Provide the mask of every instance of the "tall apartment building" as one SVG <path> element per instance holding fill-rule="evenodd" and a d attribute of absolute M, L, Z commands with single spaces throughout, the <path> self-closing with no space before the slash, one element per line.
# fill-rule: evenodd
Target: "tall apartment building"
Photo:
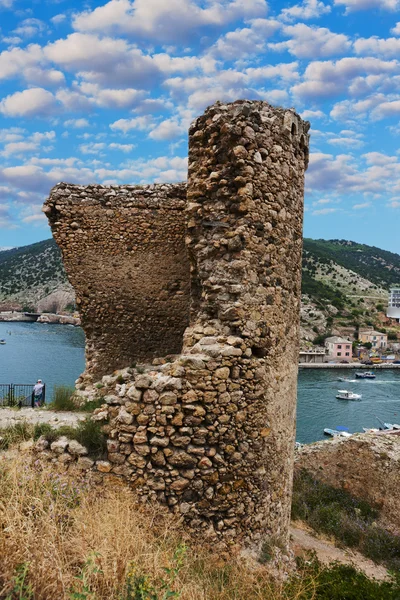
<path fill-rule="evenodd" d="M 390 294 L 388 302 L 387 317 L 395 319 L 400 321 L 400 285 L 390 287 Z"/>

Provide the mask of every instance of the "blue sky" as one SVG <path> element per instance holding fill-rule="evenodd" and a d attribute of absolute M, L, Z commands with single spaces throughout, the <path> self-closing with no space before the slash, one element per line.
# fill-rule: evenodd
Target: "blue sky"
<path fill-rule="evenodd" d="M 231 101 L 240 98 L 263 99 L 275 105 L 293 107 L 311 123 L 311 162 L 306 178 L 305 236 L 312 237 L 353 239 L 400 253 L 400 0 L 307 0 L 300 2 L 253 0 L 113 0 L 109 2 L 66 0 L 0 0 L 0 247 L 23 245 L 51 237 L 41 206 L 51 187 L 58 182 L 119 184 L 124 183 L 171 182 L 187 179 L 187 130 L 190 122 L 215 100 Z"/>

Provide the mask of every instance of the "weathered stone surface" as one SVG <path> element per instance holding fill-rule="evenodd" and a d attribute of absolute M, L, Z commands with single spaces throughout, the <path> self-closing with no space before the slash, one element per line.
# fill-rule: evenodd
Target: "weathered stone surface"
<path fill-rule="evenodd" d="M 68 277 L 75 289 L 82 325 L 86 334 L 87 374 L 97 377 L 142 360 L 150 360 L 159 355 L 178 353 L 181 349 L 183 332 L 189 321 L 189 265 L 185 245 L 186 216 L 184 211 L 186 203 L 186 184 L 167 184 L 140 186 L 107 186 L 97 185 L 83 186 L 61 183 L 54 187 L 44 209 L 52 226 L 54 237 L 62 249 L 64 262 Z M 132 298 L 140 309 L 132 310 Z"/>

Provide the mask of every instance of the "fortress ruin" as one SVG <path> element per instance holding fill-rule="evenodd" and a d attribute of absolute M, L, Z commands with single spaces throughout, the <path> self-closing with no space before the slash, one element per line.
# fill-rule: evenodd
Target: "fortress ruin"
<path fill-rule="evenodd" d="M 107 420 L 108 459 L 97 466 L 100 471 L 123 476 L 136 488 L 143 499 L 156 499 L 184 518 L 187 528 L 210 538 L 258 542 L 269 533 L 287 542 L 293 465 L 298 355 L 304 173 L 308 163 L 308 125 L 292 109 L 284 110 L 259 101 L 240 101 L 229 104 L 215 103 L 189 129 L 189 168 L 187 185 L 111 186 L 58 184 L 43 207 L 62 252 L 66 271 L 74 288 L 87 341 L 85 382 L 89 384 L 118 369 L 124 369 L 121 383 L 110 377 L 104 379 L 109 387 L 105 406 L 94 417 Z M 137 361 L 149 363 L 143 373 L 134 367 Z"/>

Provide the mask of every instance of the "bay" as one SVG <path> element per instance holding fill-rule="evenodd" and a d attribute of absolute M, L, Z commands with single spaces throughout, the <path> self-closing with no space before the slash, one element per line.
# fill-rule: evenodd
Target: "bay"
<path fill-rule="evenodd" d="M 309 443 L 325 438 L 323 428 L 329 428 L 334 429 L 339 426 L 348 427 L 351 433 L 361 432 L 363 427 L 381 427 L 377 417 L 383 421 L 393 423 L 400 423 L 400 369 L 384 369 L 375 371 L 376 380 L 356 380 L 354 369 L 305 369 L 299 371 L 298 386 L 297 419 L 297 433 L 296 440 L 301 443 Z M 336 400 L 336 394 L 339 389 L 345 389 L 362 395 L 362 399 L 358 401 Z M 339 378 L 345 378 L 350 381 L 339 381 Z"/>
<path fill-rule="evenodd" d="M 83 372 L 85 364 L 84 352 L 85 344 L 85 337 L 82 329 L 67 325 L 11 322 L 0 322 L 0 338 L 6 341 L 6 345 L 0 345 L 0 384 L 33 384 L 40 378 L 46 385 L 46 402 L 51 401 L 54 385 L 60 385 L 73 386 L 76 379 Z"/>
<path fill-rule="evenodd" d="M 380 427 L 376 415 L 383 421 L 394 423 L 400 423 L 400 370 L 376 370 L 376 380 L 355 380 L 355 370 L 343 369 L 304 369 L 299 372 L 298 384 L 297 427 L 296 440 L 301 443 L 310 443 L 324 438 L 323 428 L 328 427 L 334 429 L 339 426 L 349 427 L 350 432 L 362 431 L 362 427 Z M 0 322 L 0 339 L 4 338 L 7 345 L 0 345 L 0 384 L 21 383 L 33 384 L 39 377 L 45 382 L 47 401 L 51 400 L 54 385 L 64 385 L 73 386 L 76 379 L 83 372 L 85 365 L 84 351 L 85 345 L 85 337 L 82 329 L 66 325 L 53 325 L 32 323 Z M 346 389 L 363 395 L 360 401 L 338 401 L 335 396 L 339 389 Z M 345 382 L 339 381 L 339 376 L 351 380 Z"/>

